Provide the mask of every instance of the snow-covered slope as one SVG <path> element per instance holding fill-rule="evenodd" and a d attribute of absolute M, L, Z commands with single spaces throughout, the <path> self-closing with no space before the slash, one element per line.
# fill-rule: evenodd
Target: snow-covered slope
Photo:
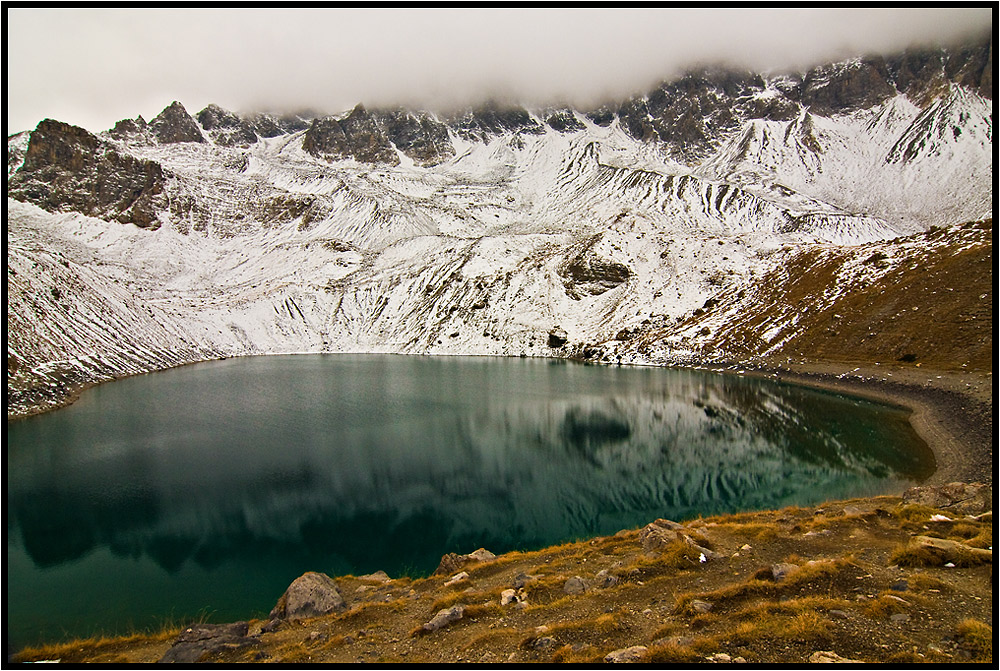
<path fill-rule="evenodd" d="M 316 136 L 318 125 L 253 116 L 254 126 L 214 106 L 198 116 L 204 133 L 177 102 L 151 123 L 127 120 L 99 137 L 52 121 L 8 139 L 8 411 L 17 414 L 66 392 L 71 386 L 211 357 L 278 352 L 350 351 L 558 356 L 689 317 L 716 295 L 735 295 L 774 269 L 788 249 L 806 245 L 863 245 L 990 214 L 992 205 L 992 103 L 962 86 L 952 85 L 923 109 L 901 94 L 852 113 L 823 116 L 787 101 L 779 118 L 752 118 L 720 130 L 704 159 L 682 162 L 670 143 L 638 139 L 624 110 L 614 119 L 562 109 L 556 116 L 491 108 L 449 123 L 427 113 L 351 111 L 349 115 L 324 120 L 327 136 Z M 781 82 L 763 81 L 749 98 L 766 107 Z"/>

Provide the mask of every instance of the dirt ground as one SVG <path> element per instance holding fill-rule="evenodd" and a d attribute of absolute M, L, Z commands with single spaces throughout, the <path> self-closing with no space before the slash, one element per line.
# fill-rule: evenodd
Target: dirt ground
<path fill-rule="evenodd" d="M 631 530 L 534 552 L 512 553 L 461 568 L 468 576 L 449 585 L 450 574 L 414 580 L 341 577 L 335 579 L 348 609 L 336 615 L 282 623 L 275 632 L 262 631 L 263 621 L 249 621 L 248 634 L 239 644 L 206 654 L 204 661 L 235 662 L 429 663 L 474 662 L 601 662 L 610 652 L 633 647 L 639 662 L 690 662 L 741 658 L 747 662 L 805 663 L 820 650 L 865 662 L 932 663 L 991 661 L 993 610 L 993 559 L 944 562 L 905 554 L 913 536 L 926 535 L 958 539 L 972 547 L 992 545 L 992 513 L 973 517 L 903 503 L 899 497 L 875 497 L 802 508 L 692 520 L 661 537 L 656 529 Z M 18 659 L 59 659 L 64 662 L 155 662 L 172 646 L 172 636 L 84 642 L 24 651 Z M 431 633 L 422 628 L 438 611 L 462 605 L 462 617 Z M 501 605 L 504 590 L 517 588 L 515 602 Z"/>

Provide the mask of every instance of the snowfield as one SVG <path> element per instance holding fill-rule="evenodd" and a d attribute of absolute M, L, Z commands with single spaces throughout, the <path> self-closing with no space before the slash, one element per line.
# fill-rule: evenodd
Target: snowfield
<path fill-rule="evenodd" d="M 955 85 L 947 94 L 922 110 L 901 95 L 873 109 L 829 118 L 803 112 L 789 121 L 752 120 L 723 141 L 719 150 L 695 167 L 682 166 L 656 145 L 635 140 L 615 122 L 604 128 L 577 113 L 577 132 L 505 133 L 481 143 L 451 135 L 455 156 L 433 167 L 419 167 L 401 152 L 397 167 L 318 159 L 301 149 L 305 130 L 260 141 L 246 149 L 193 143 L 145 144 L 104 137 L 121 151 L 162 165 L 170 204 L 154 230 L 106 221 L 71 212 L 52 213 L 8 197 L 8 361 L 14 361 L 19 388 L 103 380 L 208 358 L 291 352 L 365 352 L 563 356 L 623 334 L 688 318 L 716 296 L 747 290 L 801 246 L 854 246 L 889 240 L 925 229 L 992 216 L 992 102 Z M 761 337 L 776 349 L 798 320 L 793 312 L 776 314 Z M 26 133 L 8 139 L 8 176 L 24 158 Z M 684 360 L 684 351 L 665 342 L 657 362 Z M 726 327 L 718 318 L 691 326 L 689 336 Z M 549 340 L 558 330 L 568 343 Z"/>

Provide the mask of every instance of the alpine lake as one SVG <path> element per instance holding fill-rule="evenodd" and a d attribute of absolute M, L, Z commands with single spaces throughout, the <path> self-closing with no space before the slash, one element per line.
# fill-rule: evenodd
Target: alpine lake
<path fill-rule="evenodd" d="M 904 410 L 855 398 L 764 379 L 697 370 L 587 365 L 563 360 L 334 354 L 251 357 L 196 364 L 99 385 L 62 410 L 8 423 L 6 494 L 6 619 L 8 654 L 26 645 L 100 634 L 120 634 L 193 618 L 225 622 L 265 617 L 289 583 L 306 571 L 360 575 L 384 569 L 391 577 L 429 575 L 446 552 L 525 550 L 634 528 L 660 517 L 678 520 L 744 510 L 814 505 L 825 500 L 898 492 L 935 471 L 933 455 L 911 428 Z"/>

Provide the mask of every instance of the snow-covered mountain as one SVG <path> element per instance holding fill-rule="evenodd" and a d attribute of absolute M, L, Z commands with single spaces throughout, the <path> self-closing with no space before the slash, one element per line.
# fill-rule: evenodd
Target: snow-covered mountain
<path fill-rule="evenodd" d="M 235 114 L 212 104 L 193 117 L 176 101 L 150 122 L 129 118 L 99 136 L 51 119 L 8 139 L 8 414 L 19 414 L 63 397 L 82 384 L 207 358 L 275 352 L 384 352 L 564 356 L 582 353 L 591 342 L 639 343 L 638 333 L 684 321 L 719 296 L 737 296 L 804 248 L 857 248 L 993 215 L 992 40 L 964 50 L 907 53 L 894 59 L 862 59 L 775 77 L 723 70 L 700 70 L 622 103 L 594 110 L 530 109 L 494 103 L 448 115 L 423 111 L 356 108 L 335 116 Z M 618 347 L 616 356 L 641 362 L 639 350 Z"/>

